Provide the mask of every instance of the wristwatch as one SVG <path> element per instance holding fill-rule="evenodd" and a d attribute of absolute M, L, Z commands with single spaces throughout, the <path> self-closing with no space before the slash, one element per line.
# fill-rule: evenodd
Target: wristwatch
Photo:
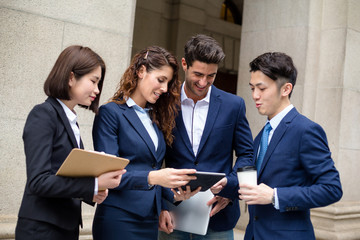
<path fill-rule="evenodd" d="M 275 208 L 275 190 L 274 193 L 272 197 L 272 204 Z"/>

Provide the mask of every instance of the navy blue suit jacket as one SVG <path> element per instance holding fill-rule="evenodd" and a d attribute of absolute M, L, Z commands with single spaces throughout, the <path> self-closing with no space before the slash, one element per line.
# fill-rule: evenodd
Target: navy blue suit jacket
<path fill-rule="evenodd" d="M 161 168 L 165 153 L 166 147 L 163 135 L 155 123 L 154 128 L 157 133 L 159 141 L 157 151 L 155 151 L 155 147 L 147 131 L 139 118 L 133 108 L 128 107 L 126 104 L 117 104 L 112 101 L 100 107 L 99 113 L 95 118 L 93 129 L 94 150 L 102 151 L 111 154 L 131 160 L 126 168 L 127 172 L 122 177 L 121 183 L 117 188 L 109 190 L 109 195 L 102 204 L 112 206 L 123 209 L 138 216 L 145 217 L 154 215 L 155 210 L 159 214 L 161 210 L 162 195 L 168 200 L 173 201 L 173 195 L 170 190 L 157 186 L 149 188 L 148 181 L 148 173 L 153 170 L 157 170 Z"/>
<path fill-rule="evenodd" d="M 23 197 L 19 213 L 19 217 L 50 223 L 57 227 L 63 228 L 69 230 L 78 229 L 81 219 L 81 198 L 91 203 L 93 198 L 95 180 L 93 177 L 89 178 L 74 178 L 55 176 L 56 172 L 73 148 L 78 148 L 76 140 L 68 119 L 61 105 L 56 99 L 49 97 L 45 102 L 34 107 L 29 114 L 24 128 L 23 137 L 26 158 L 27 180 Z"/>
<path fill-rule="evenodd" d="M 253 165 L 252 160 L 253 155 L 252 136 L 245 114 L 245 107 L 244 100 L 237 96 L 218 89 L 213 85 L 210 96 L 210 102 L 208 114 L 198 150 L 197 156 L 195 156 L 182 118 L 181 110 L 176 120 L 176 126 L 173 132 L 175 138 L 172 146 L 167 148 L 167 152 L 165 161 L 167 167 L 180 168 L 194 168 L 199 171 L 216 172 L 226 173 L 228 182 L 225 188 L 218 195 L 229 198 L 234 201 L 210 219 L 209 227 L 213 230 L 218 231 L 224 231 L 234 228 L 240 215 L 238 196 L 238 182 L 236 172 L 237 168 L 249 165 Z M 237 158 L 234 166 L 233 155 L 234 151 Z"/>
<path fill-rule="evenodd" d="M 328 205 L 337 201 L 341 198 L 342 192 L 339 174 L 334 165 L 328 146 L 326 135 L 324 131 L 320 126 L 299 113 L 294 107 L 283 119 L 275 130 L 264 158 L 262 166 L 258 175 L 258 184 L 263 183 L 273 188 L 277 188 L 277 193 L 279 201 L 280 209 L 276 210 L 272 204 L 266 205 L 255 205 L 249 206 L 250 219 L 246 230 L 245 239 L 249 240 L 253 239 L 258 240 L 273 240 L 290 239 L 294 240 L 315 239 L 314 233 L 310 217 L 310 208 L 320 207 Z M 254 144 L 254 152 L 257 152 L 263 129 L 255 139 Z"/>

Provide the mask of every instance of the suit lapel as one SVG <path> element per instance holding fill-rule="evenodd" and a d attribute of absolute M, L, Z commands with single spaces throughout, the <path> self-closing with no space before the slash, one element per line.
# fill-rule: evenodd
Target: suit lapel
<path fill-rule="evenodd" d="M 146 129 L 137 115 L 133 108 L 130 108 L 126 106 L 125 110 L 123 113 L 124 116 L 143 140 L 145 142 L 155 159 L 157 159 L 155 149 L 155 147 L 150 136 L 149 135 Z M 160 139 L 161 136 L 158 135 Z M 157 128 L 158 127 L 154 128 L 157 129 Z M 119 106 L 122 107 L 124 106 Z"/>
<path fill-rule="evenodd" d="M 161 131 L 155 123 L 153 123 L 153 125 L 158 137 L 158 147 L 156 151 L 156 157 L 157 155 L 156 159 L 158 163 L 160 161 L 163 160 L 159 157 L 164 153 L 166 147 L 165 143 L 163 139 L 164 139 L 163 133 Z M 155 146 L 154 147 L 155 149 Z"/>
<path fill-rule="evenodd" d="M 282 120 L 274 132 L 264 157 L 263 163 L 260 170 L 259 177 L 271 156 L 273 152 L 282 138 L 289 126 L 289 125 L 294 118 L 296 116 L 299 114 L 295 108 L 293 108 Z M 256 144 L 259 145 L 259 143 Z"/>
<path fill-rule="evenodd" d="M 83 149 L 84 149 L 84 146 L 80 135 L 80 143 L 79 141 L 80 145 L 80 148 Z M 78 123 L 75 124 L 78 126 L 78 127 L 80 131 L 80 128 L 78 124 Z"/>
<path fill-rule="evenodd" d="M 200 153 L 206 142 L 212 130 L 222 102 L 218 93 L 218 89 L 213 86 L 212 87 L 210 98 L 210 103 L 207 117 L 203 133 L 201 139 L 198 151 L 198 155 Z"/>
<path fill-rule="evenodd" d="M 80 148 L 83 149 L 84 149 L 84 147 L 81 137 L 80 138 Z"/>
<path fill-rule="evenodd" d="M 177 131 L 180 135 L 182 137 L 183 141 L 184 142 L 186 147 L 193 156 L 195 156 L 194 152 L 193 151 L 189 137 L 187 133 L 187 131 L 185 127 L 182 115 L 182 111 L 180 110 L 176 119 L 176 125 Z"/>
<path fill-rule="evenodd" d="M 263 126 L 263 129 L 262 129 L 254 140 L 253 146 L 254 144 L 254 148 L 253 161 L 255 165 L 256 163 L 258 150 L 259 150 L 260 141 L 264 128 Z"/>
<path fill-rule="evenodd" d="M 74 148 L 78 148 L 79 147 L 78 145 L 74 134 L 68 119 L 66 115 L 64 110 L 60 104 L 57 100 L 51 97 L 48 97 L 48 98 L 46 101 L 50 103 L 54 108 L 56 110 L 62 121 L 68 134 L 72 144 Z"/>

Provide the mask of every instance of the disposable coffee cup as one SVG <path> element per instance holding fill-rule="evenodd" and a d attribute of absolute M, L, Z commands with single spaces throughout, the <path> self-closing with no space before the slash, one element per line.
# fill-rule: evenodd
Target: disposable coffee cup
<path fill-rule="evenodd" d="M 253 166 L 244 166 L 246 167 L 238 168 L 237 171 L 237 175 L 239 184 L 244 183 L 251 185 L 257 185 L 257 171 L 255 167 Z"/>

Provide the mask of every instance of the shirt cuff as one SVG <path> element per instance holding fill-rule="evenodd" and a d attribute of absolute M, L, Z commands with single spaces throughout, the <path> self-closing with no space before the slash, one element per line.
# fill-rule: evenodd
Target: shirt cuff
<path fill-rule="evenodd" d="M 279 204 L 279 200 L 277 194 L 277 188 L 274 188 L 274 194 L 275 202 L 275 206 L 274 204 L 275 209 L 279 210 L 280 209 Z"/>
<path fill-rule="evenodd" d="M 98 179 L 96 176 L 95 181 L 94 194 L 95 195 L 99 194 L 98 193 Z"/>
<path fill-rule="evenodd" d="M 149 176 L 150 172 L 149 172 L 147 177 L 148 187 L 149 190 L 153 188 L 154 188 L 155 185 L 149 184 Z"/>

